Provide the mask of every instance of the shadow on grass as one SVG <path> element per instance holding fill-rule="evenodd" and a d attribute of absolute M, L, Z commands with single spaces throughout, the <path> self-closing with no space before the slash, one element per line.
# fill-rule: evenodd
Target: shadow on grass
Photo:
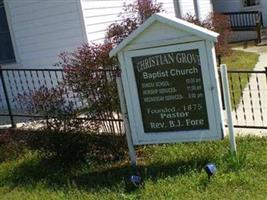
<path fill-rule="evenodd" d="M 96 190 L 106 188 L 110 188 L 119 186 L 124 187 L 126 191 L 128 191 L 129 177 L 138 171 L 144 181 L 149 180 L 156 181 L 161 178 L 172 176 L 182 175 L 194 171 L 200 171 L 210 158 L 206 157 L 200 157 L 199 159 L 186 161 L 182 160 L 177 160 L 174 162 L 164 164 L 160 163 L 156 163 L 138 166 L 138 168 L 134 169 L 130 166 L 125 164 L 119 167 L 119 163 L 114 163 L 109 167 L 99 171 L 98 169 L 90 170 L 88 166 L 83 165 L 79 166 L 73 166 L 68 168 L 64 168 L 58 164 L 34 159 L 25 161 L 14 168 L 4 177 L 0 180 L 5 186 L 14 187 L 20 186 L 21 187 L 34 186 L 41 182 L 45 184 L 46 187 L 57 188 L 66 188 L 70 183 L 83 190 Z"/>

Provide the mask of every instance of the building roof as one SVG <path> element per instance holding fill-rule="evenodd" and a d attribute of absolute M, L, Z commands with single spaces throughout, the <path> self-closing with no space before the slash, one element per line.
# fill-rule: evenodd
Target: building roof
<path fill-rule="evenodd" d="M 219 35 L 218 33 L 211 31 L 207 29 L 188 22 L 184 20 L 175 17 L 165 16 L 167 15 L 157 13 L 153 15 L 141 25 L 134 31 L 125 39 L 110 52 L 110 57 L 111 57 L 117 54 L 122 50 L 137 37 L 145 30 L 153 24 L 153 23 L 158 22 L 163 23 L 182 31 L 188 32 L 206 40 L 212 41 L 213 42 L 217 42 L 217 38 Z"/>

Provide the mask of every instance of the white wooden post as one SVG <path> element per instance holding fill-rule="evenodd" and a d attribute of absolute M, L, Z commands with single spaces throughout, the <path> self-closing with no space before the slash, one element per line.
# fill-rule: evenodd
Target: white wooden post
<path fill-rule="evenodd" d="M 233 125 L 232 116 L 232 112 L 231 114 L 232 108 L 230 98 L 229 86 L 228 81 L 227 68 L 226 64 L 221 64 L 220 67 L 222 80 L 223 88 L 224 100 L 227 116 L 227 120 L 229 133 L 230 139 L 230 145 L 231 151 L 232 153 L 236 153 L 236 146 L 235 135 Z"/>
<path fill-rule="evenodd" d="M 132 139 L 130 126 L 129 123 L 128 117 L 127 110 L 124 93 L 123 90 L 122 80 L 120 75 L 116 77 L 116 79 L 118 91 L 120 101 L 120 105 L 123 119 L 125 127 L 126 136 L 129 153 L 130 158 L 131 162 L 131 165 L 135 167 L 137 164 L 136 155 Z"/>

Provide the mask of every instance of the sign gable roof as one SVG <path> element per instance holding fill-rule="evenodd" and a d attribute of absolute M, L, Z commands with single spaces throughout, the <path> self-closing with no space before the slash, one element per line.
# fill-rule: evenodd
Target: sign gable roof
<path fill-rule="evenodd" d="M 109 53 L 110 57 L 114 56 L 141 34 L 141 33 L 153 24 L 153 23 L 158 22 L 166 24 L 179 30 L 184 30 L 182 31 L 188 32 L 206 40 L 212 41 L 213 42 L 217 42 L 217 38 L 219 35 L 218 33 L 214 32 L 186 21 L 175 17 L 170 17 L 163 14 L 158 13 L 153 15 L 141 25 L 117 46 Z"/>

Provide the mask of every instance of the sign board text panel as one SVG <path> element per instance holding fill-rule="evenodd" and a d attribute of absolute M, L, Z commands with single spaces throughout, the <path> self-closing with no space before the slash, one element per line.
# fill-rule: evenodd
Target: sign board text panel
<path fill-rule="evenodd" d="M 209 124 L 204 89 L 202 74 L 199 51 L 198 49 L 192 49 L 190 50 L 173 52 L 144 56 L 133 57 L 132 59 L 141 109 L 141 113 L 143 119 L 144 133 L 156 132 L 199 130 L 209 129 Z"/>

